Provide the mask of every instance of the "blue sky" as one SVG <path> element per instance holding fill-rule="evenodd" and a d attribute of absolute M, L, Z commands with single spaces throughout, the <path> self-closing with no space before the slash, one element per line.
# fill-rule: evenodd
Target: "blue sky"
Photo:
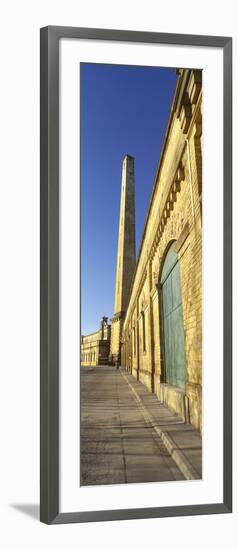
<path fill-rule="evenodd" d="M 136 220 L 136 248 L 138 252 L 156 171 L 163 143 L 176 83 L 177 77 L 174 69 L 94 64 L 80 64 L 81 95 L 80 100 L 81 126 L 81 290 L 81 333 L 86 334 L 98 329 L 101 316 L 113 317 L 115 275 L 117 248 L 122 160 L 126 153 L 135 157 L 135 198 Z"/>

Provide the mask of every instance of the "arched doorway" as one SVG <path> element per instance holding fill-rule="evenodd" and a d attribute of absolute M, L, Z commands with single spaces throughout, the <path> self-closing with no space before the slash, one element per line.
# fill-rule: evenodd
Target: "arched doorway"
<path fill-rule="evenodd" d="M 163 267 L 160 280 L 160 296 L 162 324 L 163 351 L 164 375 L 164 381 L 169 384 L 176 386 L 184 389 L 186 381 L 186 361 L 185 346 L 183 312 L 181 290 L 180 273 L 180 269 L 178 256 L 172 245 L 169 249 L 166 256 Z"/>

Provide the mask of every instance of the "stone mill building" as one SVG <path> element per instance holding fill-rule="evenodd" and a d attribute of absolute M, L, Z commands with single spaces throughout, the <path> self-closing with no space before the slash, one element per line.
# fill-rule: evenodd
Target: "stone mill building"
<path fill-rule="evenodd" d="M 155 178 L 138 257 L 136 258 L 135 241 L 134 159 L 127 154 L 123 160 L 115 290 L 114 315 L 108 330 L 107 357 L 104 364 L 118 361 L 138 380 L 157 395 L 158 399 L 198 429 L 202 427 L 202 222 L 202 71 L 183 69 L 178 71 L 178 79 L 163 147 Z M 100 332 L 82 337 L 81 346 L 82 365 L 93 365 L 100 364 L 95 355 L 85 363 L 86 346 L 90 337 L 95 341 L 95 354 L 100 341 Z"/>

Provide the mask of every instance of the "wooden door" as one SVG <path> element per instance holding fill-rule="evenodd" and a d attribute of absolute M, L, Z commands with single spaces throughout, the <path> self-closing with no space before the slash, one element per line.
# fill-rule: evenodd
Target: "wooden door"
<path fill-rule="evenodd" d="M 180 272 L 180 268 L 177 254 L 171 247 L 167 254 L 164 264 L 161 277 L 161 292 L 163 333 L 164 367 L 165 365 L 165 382 L 184 389 L 186 381 L 186 365 L 185 344 L 184 331 L 183 312 L 181 292 Z"/>

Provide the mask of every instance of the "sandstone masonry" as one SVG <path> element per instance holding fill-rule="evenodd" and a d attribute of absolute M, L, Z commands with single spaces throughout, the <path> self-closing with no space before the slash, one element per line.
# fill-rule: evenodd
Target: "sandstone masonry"
<path fill-rule="evenodd" d="M 127 369 L 163 402 L 197 428 L 201 429 L 202 423 L 202 234 L 202 72 L 194 70 L 180 70 L 179 76 L 163 149 L 154 184 L 153 191 L 143 235 L 129 302 L 123 326 L 121 351 L 122 363 Z M 165 333 L 161 277 L 164 264 L 168 253 L 171 249 L 178 262 L 181 291 L 185 354 L 185 380 L 184 387 L 178 387 L 167 381 L 166 355 L 170 358 L 173 354 L 173 350 L 168 354 L 169 346 L 179 349 L 172 331 L 177 330 L 173 325 L 167 337 L 172 339 L 166 344 L 164 339 Z M 176 355 L 173 362 L 176 369 Z"/>

